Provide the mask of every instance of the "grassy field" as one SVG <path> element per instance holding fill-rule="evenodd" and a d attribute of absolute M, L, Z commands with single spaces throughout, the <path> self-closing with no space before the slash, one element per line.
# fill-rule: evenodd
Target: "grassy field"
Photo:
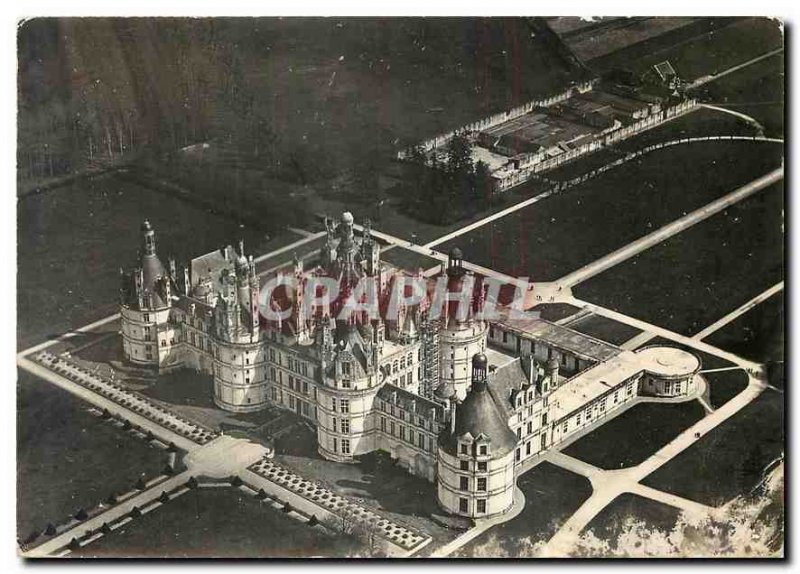
<path fill-rule="evenodd" d="M 88 511 L 105 500 L 110 494 L 130 491 L 141 476 L 146 480 L 159 474 L 168 460 L 164 452 L 92 415 L 86 404 L 66 392 L 23 371 L 19 371 L 17 393 L 17 526 L 20 537 L 24 539 L 35 529 L 42 530 L 50 523 L 57 525 L 65 522 L 82 508 Z"/>
<path fill-rule="evenodd" d="M 514 519 L 496 526 L 467 544 L 459 550 L 457 557 L 477 557 L 484 558 L 505 557 L 518 558 L 533 557 L 537 544 L 547 541 L 567 518 L 576 511 L 591 494 L 591 486 L 585 478 L 546 462 L 542 462 L 519 478 L 517 484 L 526 496 L 526 504 L 521 514 Z"/>
<path fill-rule="evenodd" d="M 684 430 L 703 418 L 705 411 L 696 400 L 682 403 L 644 403 L 636 405 L 564 449 L 564 453 L 598 467 L 609 470 L 633 466 L 642 462 L 676 437 Z"/>
<path fill-rule="evenodd" d="M 527 275 L 538 281 L 554 280 L 706 204 L 780 165 L 781 149 L 773 144 L 743 142 L 709 142 L 674 147 L 655 152 L 550 198 L 527 207 L 438 246 L 444 252 L 457 245 L 464 251 L 466 260 L 512 275 Z"/>
<path fill-rule="evenodd" d="M 766 135 L 774 137 L 783 137 L 784 131 L 785 62 L 783 53 L 779 53 L 748 67 L 704 85 L 696 91 L 699 96 L 713 104 L 726 106 L 751 116 L 764 126 Z"/>
<path fill-rule="evenodd" d="M 646 485 L 706 504 L 717 506 L 753 488 L 759 481 L 764 468 L 784 452 L 784 394 L 767 390 L 735 415 L 706 435 L 699 441 L 642 481 Z"/>
<path fill-rule="evenodd" d="M 618 322 L 599 315 L 591 315 L 587 317 L 569 325 L 571 329 L 600 339 L 613 344 L 619 345 L 632 338 L 640 334 L 642 331 L 629 325 Z"/>
<path fill-rule="evenodd" d="M 435 485 L 422 478 L 412 475 L 395 464 L 387 453 L 375 452 L 359 457 L 358 464 L 339 463 L 323 459 L 317 452 L 316 431 L 305 424 L 296 424 L 276 441 L 276 461 L 307 478 L 323 484 L 339 495 L 350 497 L 379 510 L 388 517 L 402 524 L 408 524 L 431 535 L 438 545 L 447 542 L 456 536 L 460 531 L 446 529 L 432 519 L 441 514 L 436 498 Z"/>
<path fill-rule="evenodd" d="M 589 522 L 583 532 L 593 532 L 595 536 L 609 543 L 612 549 L 619 549 L 618 544 L 620 536 L 623 532 L 626 525 L 632 522 L 641 524 L 650 530 L 658 530 L 664 532 L 669 532 L 674 528 L 680 514 L 679 510 L 659 502 L 629 493 L 624 493 L 618 497 Z"/>
<path fill-rule="evenodd" d="M 704 373 L 703 376 L 707 381 L 709 389 L 709 401 L 712 407 L 716 409 L 720 407 L 746 388 L 748 384 L 748 378 L 746 373 L 741 370 L 734 370 L 730 371 L 723 371 L 712 373 Z"/>
<path fill-rule="evenodd" d="M 318 526 L 312 527 L 298 521 L 271 507 L 269 502 L 263 502 L 237 489 L 227 488 L 200 488 L 189 492 L 150 513 L 142 516 L 70 556 L 83 557 L 206 558 L 287 558 L 310 557 L 345 557 L 361 553 L 364 549 L 357 541 L 344 535 L 333 535 Z"/>
<path fill-rule="evenodd" d="M 783 361 L 785 354 L 784 342 L 785 316 L 785 302 L 783 292 L 779 292 L 750 310 L 705 339 L 705 342 L 752 360 L 761 362 L 776 361 Z"/>
<path fill-rule="evenodd" d="M 541 318 L 550 321 L 555 322 L 578 313 L 581 308 L 564 303 L 544 303 L 534 306 L 531 311 L 539 312 Z"/>
<path fill-rule="evenodd" d="M 74 328 L 116 312 L 118 300 L 119 268 L 134 266 L 140 242 L 139 225 L 148 218 L 156 230 L 158 253 L 166 266 L 168 256 L 174 256 L 179 264 L 187 264 L 189 258 L 198 256 L 228 243 L 236 244 L 237 238 L 243 237 L 248 251 L 258 253 L 267 246 L 297 241 L 297 236 L 289 235 L 268 242 L 262 233 L 173 197 L 146 189 L 113 177 L 101 177 L 43 194 L 27 196 L 18 202 L 18 275 L 17 279 L 18 347 L 23 348 L 47 337 Z"/>
<path fill-rule="evenodd" d="M 629 69 L 641 73 L 660 61 L 669 60 L 682 78 L 692 81 L 698 77 L 715 73 L 758 56 L 781 44 L 782 36 L 776 23 L 765 18 L 703 18 L 691 24 L 631 45 L 590 62 L 591 68 L 601 73 L 617 68 Z"/>
<path fill-rule="evenodd" d="M 783 278 L 783 184 L 774 185 L 623 263 L 575 287 L 574 292 L 578 297 L 686 335 L 694 334 L 773 285 Z M 637 286 L 633 289 L 619 289 L 620 284 Z"/>

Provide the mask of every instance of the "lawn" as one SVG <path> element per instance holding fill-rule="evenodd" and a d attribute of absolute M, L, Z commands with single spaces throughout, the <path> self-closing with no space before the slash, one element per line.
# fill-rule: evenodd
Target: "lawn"
<path fill-rule="evenodd" d="M 611 470 L 638 465 L 679 435 L 683 431 L 704 417 L 705 411 L 697 401 L 679 403 L 644 403 L 636 405 L 570 445 L 561 451 L 568 455 L 603 469 Z"/>
<path fill-rule="evenodd" d="M 718 506 L 745 492 L 749 492 L 760 480 L 764 468 L 784 453 L 784 394 L 768 389 L 737 413 L 710 432 L 692 446 L 660 468 L 642 481 L 646 485 L 712 506 Z"/>
<path fill-rule="evenodd" d="M 712 201 L 780 165 L 782 149 L 774 144 L 746 142 L 708 142 L 679 146 L 654 152 L 568 190 L 522 209 L 438 246 L 443 253 L 456 246 L 462 249 L 466 260 L 512 275 L 527 275 L 537 281 L 554 280 Z M 618 286 L 615 281 L 615 292 L 624 293 Z"/>
<path fill-rule="evenodd" d="M 510 521 L 497 525 L 462 547 L 454 557 L 471 558 L 527 558 L 535 556 L 539 545 L 547 541 L 556 531 L 591 495 L 592 490 L 588 480 L 583 477 L 546 462 L 542 462 L 519 478 L 517 484 L 526 496 L 526 504 L 521 514 Z"/>
<path fill-rule="evenodd" d="M 783 292 L 779 292 L 770 297 L 706 338 L 705 342 L 752 360 L 761 362 L 778 361 L 783 361 L 785 354 L 784 342 L 785 332 L 785 302 Z"/>
<path fill-rule="evenodd" d="M 82 508 L 88 511 L 106 499 L 110 494 L 131 491 L 140 476 L 147 480 L 159 474 L 168 460 L 165 453 L 88 412 L 89 405 L 63 390 L 20 369 L 17 391 L 17 526 L 20 537 L 25 538 L 35 529 L 42 530 L 50 523 L 57 525 L 66 521 Z"/>
<path fill-rule="evenodd" d="M 671 141 L 683 138 L 728 135 L 755 135 L 756 130 L 750 124 L 734 116 L 717 111 L 701 108 L 617 143 L 610 147 L 583 157 L 558 168 L 546 172 L 544 176 L 551 180 L 565 181 L 603 166 L 629 153 L 657 143 Z"/>
<path fill-rule="evenodd" d="M 621 323 L 600 315 L 592 314 L 576 322 L 569 325 L 570 329 L 592 336 L 604 341 L 614 344 L 619 345 L 632 338 L 640 334 L 642 331 L 627 324 Z"/>
<path fill-rule="evenodd" d="M 648 541 L 655 542 L 674 530 L 681 512 L 675 508 L 653 500 L 629 493 L 625 493 L 620 495 L 591 520 L 583 532 L 590 533 L 609 546 L 607 553 L 588 555 L 592 557 L 613 556 L 638 556 L 647 555 L 647 551 L 651 550 L 666 552 L 670 548 L 657 548 L 655 543 L 651 545 L 655 548 L 648 548 Z M 632 531 L 639 533 L 638 546 L 626 547 L 627 537 Z"/>
<path fill-rule="evenodd" d="M 779 182 L 655 246 L 573 288 L 576 297 L 616 310 L 625 314 L 686 335 L 694 334 L 783 279 L 783 186 Z M 631 286 L 620 290 L 620 285 Z"/>
<path fill-rule="evenodd" d="M 300 522 L 241 490 L 229 488 L 200 488 L 191 491 L 161 507 L 127 524 L 121 528 L 76 552 L 71 556 L 84 557 L 209 558 L 264 558 L 345 557 L 356 555 L 364 551 L 360 543 L 354 539 L 340 534 L 334 535 L 318 526 L 312 527 Z"/>
<path fill-rule="evenodd" d="M 581 310 L 579 307 L 564 303 L 544 303 L 534 306 L 530 311 L 539 312 L 542 319 L 553 322 L 569 317 L 577 313 Z"/>
<path fill-rule="evenodd" d="M 440 518 L 442 514 L 437 501 L 435 484 L 410 474 L 395 464 L 387 453 L 378 451 L 359 457 L 358 464 L 340 463 L 323 459 L 317 452 L 316 431 L 303 423 L 292 426 L 291 430 L 277 439 L 275 460 L 305 477 L 323 484 L 339 495 L 353 498 L 366 505 L 380 510 L 382 514 L 401 524 L 407 524 L 434 537 L 433 547 L 451 540 L 461 532 L 441 526 Z"/>
<path fill-rule="evenodd" d="M 51 192 L 21 198 L 18 203 L 18 275 L 17 279 L 18 347 L 24 348 L 53 334 L 73 329 L 118 311 L 119 268 L 134 266 L 140 245 L 139 225 L 148 218 L 156 231 L 157 250 L 165 266 L 169 256 L 174 256 L 179 264 L 187 264 L 190 259 L 243 237 L 248 251 L 258 253 L 264 235 L 258 230 L 240 226 L 238 222 L 209 212 L 177 198 L 143 188 L 110 176 L 89 179 Z"/>
<path fill-rule="evenodd" d="M 766 135 L 773 137 L 783 137 L 784 130 L 785 63 L 783 54 L 779 53 L 752 65 L 709 83 L 698 89 L 698 93 L 704 100 L 739 111 L 751 116 L 764 126 Z"/>

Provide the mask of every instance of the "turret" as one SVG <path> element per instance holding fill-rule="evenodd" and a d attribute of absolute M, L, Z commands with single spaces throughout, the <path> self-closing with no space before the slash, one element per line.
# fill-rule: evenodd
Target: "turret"
<path fill-rule="evenodd" d="M 145 220 L 141 227 L 142 235 L 143 255 L 149 255 L 154 256 L 156 253 L 155 233 L 149 221 Z"/>

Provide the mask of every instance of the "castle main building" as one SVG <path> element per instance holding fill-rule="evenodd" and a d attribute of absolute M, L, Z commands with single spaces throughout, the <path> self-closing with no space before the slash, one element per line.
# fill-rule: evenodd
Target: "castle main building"
<path fill-rule="evenodd" d="M 503 318 L 489 323 L 480 317 L 481 292 L 468 303 L 465 312 L 450 305 L 437 317 L 425 302 L 400 307 L 391 318 L 367 317 L 361 311 L 342 321 L 337 304 L 307 296 L 309 282 L 322 277 L 334 280 L 348 294 L 366 278 L 374 284 L 380 301 L 389 299 L 398 271 L 380 260 L 380 248 L 366 223 L 360 237 L 355 234 L 353 216 L 346 212 L 336 224 L 326 222 L 327 237 L 308 270 L 297 257 L 291 265 L 259 274 L 253 257 L 245 255 L 243 243 L 198 257 L 179 270 L 173 259 L 165 267 L 157 255 L 155 232 L 147 221 L 143 224 L 138 266 L 121 274 L 121 327 L 124 355 L 133 364 L 165 370 L 187 367 L 213 376 L 213 398 L 219 408 L 236 412 L 252 412 L 271 405 L 290 410 L 316 427 L 319 455 L 343 463 L 375 450 L 387 451 L 403 468 L 436 484 L 440 504 L 449 513 L 476 518 L 502 513 L 511 508 L 516 477 L 523 463 L 582 431 L 641 394 L 670 397 L 694 394 L 700 360 L 688 352 L 670 347 L 650 347 L 634 353 L 539 318 Z M 449 290 L 459 291 L 472 274 L 464 269 L 462 252 L 454 248 L 441 275 Z M 277 320 L 263 317 L 262 285 L 269 280 L 286 286 L 265 304 L 275 307 Z"/>

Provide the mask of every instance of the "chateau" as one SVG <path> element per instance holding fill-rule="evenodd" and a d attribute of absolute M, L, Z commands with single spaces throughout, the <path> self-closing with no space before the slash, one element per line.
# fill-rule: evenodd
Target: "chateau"
<path fill-rule="evenodd" d="M 343 463 L 378 449 L 388 453 L 410 472 L 436 484 L 440 506 L 451 514 L 479 518 L 505 512 L 512 506 L 516 477 L 525 462 L 589 428 L 639 395 L 677 397 L 694 394 L 701 362 L 695 355 L 673 347 L 653 346 L 632 352 L 533 315 L 520 318 L 507 313 L 487 322 L 480 313 L 484 292 L 479 289 L 463 308 L 448 300 L 440 317 L 427 302 L 403 305 L 391 317 L 370 317 L 360 310 L 341 320 L 342 303 L 309 295 L 309 282 L 322 277 L 334 280 L 348 295 L 366 280 L 373 285 L 381 302 L 389 299 L 401 272 L 380 260 L 381 245 L 372 237 L 368 222 L 357 236 L 352 215 L 345 213 L 337 223 L 326 222 L 327 233 L 319 252 L 307 264 L 298 259 L 274 270 L 259 272 L 252 256 L 246 256 L 243 243 L 201 256 L 180 269 L 172 259 L 166 267 L 158 257 L 155 232 L 147 221 L 143 225 L 138 266 L 121 274 L 121 326 L 124 355 L 132 364 L 166 370 L 185 367 L 213 375 L 213 399 L 220 409 L 248 413 L 271 405 L 290 410 L 316 427 L 319 455 Z M 458 294 L 475 277 L 463 267 L 462 253 L 454 248 L 440 274 L 427 281 L 446 281 L 448 293 Z M 268 300 L 262 300 L 262 289 L 268 280 L 281 285 Z M 265 305 L 276 312 L 264 314 Z"/>

